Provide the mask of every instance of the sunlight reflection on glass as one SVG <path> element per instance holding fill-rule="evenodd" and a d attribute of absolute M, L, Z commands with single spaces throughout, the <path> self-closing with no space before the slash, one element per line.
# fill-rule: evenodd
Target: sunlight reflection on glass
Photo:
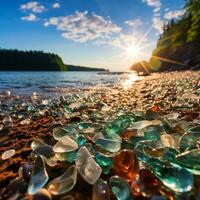
<path fill-rule="evenodd" d="M 125 79 L 126 80 L 123 80 L 122 84 L 121 82 L 122 87 L 124 90 L 128 90 L 135 82 L 142 79 L 142 77 L 139 77 L 136 72 L 131 72 L 133 73 L 127 73 Z"/>

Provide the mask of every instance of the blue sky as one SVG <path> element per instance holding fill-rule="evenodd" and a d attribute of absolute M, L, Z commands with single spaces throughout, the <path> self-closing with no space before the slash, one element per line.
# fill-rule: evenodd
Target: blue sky
<path fill-rule="evenodd" d="M 72 64 L 95 67 L 104 67 L 115 71 L 122 70 L 127 70 L 132 63 L 142 59 L 148 59 L 162 30 L 163 22 L 171 19 L 180 17 L 184 12 L 183 7 L 185 0 L 1 0 L 0 13 L 1 13 L 0 24 L 1 29 L 0 34 L 0 48 L 15 48 L 23 50 L 41 50 L 56 53 L 60 55 L 65 63 Z"/>

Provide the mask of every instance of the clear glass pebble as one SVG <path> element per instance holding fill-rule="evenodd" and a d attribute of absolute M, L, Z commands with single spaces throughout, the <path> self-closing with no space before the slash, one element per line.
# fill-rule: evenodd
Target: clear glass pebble
<path fill-rule="evenodd" d="M 76 183 L 77 179 L 77 170 L 75 166 L 73 165 L 67 169 L 65 173 L 64 173 L 60 176 L 52 180 L 47 186 L 48 191 L 52 194 L 55 195 L 59 195 L 64 194 L 72 190 Z"/>
<path fill-rule="evenodd" d="M 11 149 L 6 151 L 2 154 L 2 160 L 5 160 L 10 158 L 15 155 L 15 149 Z"/>
<path fill-rule="evenodd" d="M 77 155 L 76 162 L 76 166 L 80 174 L 85 180 L 87 182 L 92 185 L 97 181 L 101 174 L 102 170 L 101 168 L 92 157 L 92 156 L 86 147 L 81 147 L 78 152 Z"/>
<path fill-rule="evenodd" d="M 45 186 L 49 179 L 43 158 L 41 156 L 37 156 L 35 160 L 34 166 L 32 172 L 30 180 L 28 187 L 28 193 L 31 195 L 36 194 L 40 188 L 41 189 L 44 185 Z"/>

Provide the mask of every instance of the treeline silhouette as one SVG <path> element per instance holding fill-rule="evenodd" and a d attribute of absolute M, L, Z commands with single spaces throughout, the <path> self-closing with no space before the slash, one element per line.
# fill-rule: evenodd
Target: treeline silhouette
<path fill-rule="evenodd" d="M 64 64 L 62 60 L 58 55 L 51 53 L 45 53 L 42 51 L 20 51 L 16 49 L 0 49 L 0 71 L 103 71 L 104 69 L 97 68 L 81 67 L 83 66 L 68 65 Z"/>
<path fill-rule="evenodd" d="M 196 70 L 200 69 L 200 0 L 186 0 L 185 8 L 185 13 L 182 17 L 177 20 L 173 19 L 168 23 L 164 23 L 163 32 L 160 37 L 157 43 L 157 47 L 154 50 L 151 58 L 147 64 L 150 71 L 162 71 L 183 70 L 192 69 Z M 138 63 L 132 66 L 132 69 L 138 69 Z"/>

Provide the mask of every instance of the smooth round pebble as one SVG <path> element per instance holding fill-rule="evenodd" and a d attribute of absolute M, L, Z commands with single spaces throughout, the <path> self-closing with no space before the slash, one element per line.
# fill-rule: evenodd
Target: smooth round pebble
<path fill-rule="evenodd" d="M 15 155 L 15 151 L 16 150 L 13 149 L 5 151 L 2 155 L 2 160 L 5 160 Z"/>

